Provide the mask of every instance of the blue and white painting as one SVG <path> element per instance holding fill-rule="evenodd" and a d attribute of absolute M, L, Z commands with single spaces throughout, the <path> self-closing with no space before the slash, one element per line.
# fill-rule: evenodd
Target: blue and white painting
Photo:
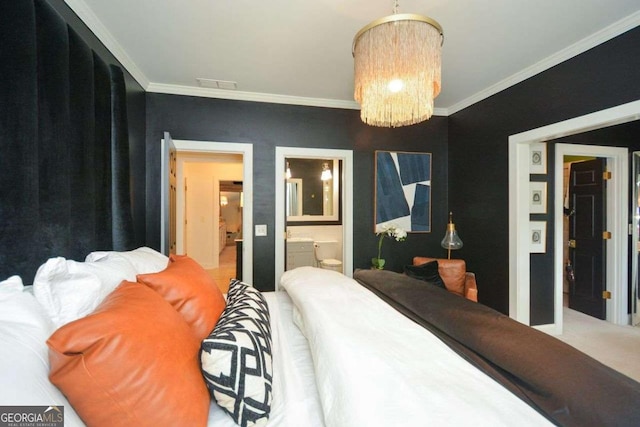
<path fill-rule="evenodd" d="M 400 227 L 408 232 L 431 232 L 430 220 L 431 202 L 431 153 L 376 151 L 376 172 L 375 217 L 375 232 L 379 231 L 386 225 L 393 224 Z"/>

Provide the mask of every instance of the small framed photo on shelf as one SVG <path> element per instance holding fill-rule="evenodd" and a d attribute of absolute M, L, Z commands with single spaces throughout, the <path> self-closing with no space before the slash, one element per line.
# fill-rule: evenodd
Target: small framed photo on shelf
<path fill-rule="evenodd" d="M 530 221 L 530 240 L 529 244 L 530 248 L 530 253 L 546 253 L 546 221 Z"/>
<path fill-rule="evenodd" d="M 528 145 L 530 149 L 529 174 L 547 174 L 547 168 L 546 143 L 532 143 Z"/>
<path fill-rule="evenodd" d="M 530 208 L 529 212 L 533 214 L 543 214 L 547 213 L 547 182 L 530 182 L 529 203 Z"/>

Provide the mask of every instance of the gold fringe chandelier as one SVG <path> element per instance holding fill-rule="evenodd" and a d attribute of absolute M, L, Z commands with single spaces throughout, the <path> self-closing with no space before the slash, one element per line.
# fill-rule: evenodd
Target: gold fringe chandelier
<path fill-rule="evenodd" d="M 434 20 L 428 17 L 416 14 L 398 14 L 398 0 L 394 4 L 393 14 L 376 20 L 363 27 L 354 37 L 352 51 L 354 58 L 355 89 L 354 98 L 361 106 L 361 120 L 370 125 L 382 127 L 396 127 L 414 124 L 427 120 L 432 116 L 434 108 L 434 100 L 441 91 L 441 50 L 444 38 L 442 27 Z"/>

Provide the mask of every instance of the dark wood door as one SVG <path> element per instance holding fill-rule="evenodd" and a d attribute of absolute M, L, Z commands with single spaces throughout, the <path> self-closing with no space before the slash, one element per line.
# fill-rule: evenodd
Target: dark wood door
<path fill-rule="evenodd" d="M 170 223 L 169 242 L 169 250 L 170 254 L 176 254 L 177 238 L 177 205 L 176 207 L 177 199 L 176 195 L 177 193 L 177 152 L 175 145 L 171 144 L 169 155 L 169 219 Z"/>
<path fill-rule="evenodd" d="M 606 288 L 606 272 L 605 241 L 603 237 L 606 223 L 605 213 L 606 189 L 603 173 L 605 165 L 605 159 L 600 158 L 592 160 L 573 163 L 570 170 L 569 193 L 570 198 L 569 237 L 569 256 L 574 269 L 575 280 L 569 286 L 569 307 L 576 310 L 597 318 L 606 319 L 606 301 L 603 297 L 603 292 Z"/>
<path fill-rule="evenodd" d="M 162 219 L 162 236 L 164 248 L 167 255 L 176 253 L 176 198 L 177 166 L 177 150 L 169 132 L 164 132 L 161 174 L 162 172 L 161 193 L 161 201 L 165 215 Z"/>

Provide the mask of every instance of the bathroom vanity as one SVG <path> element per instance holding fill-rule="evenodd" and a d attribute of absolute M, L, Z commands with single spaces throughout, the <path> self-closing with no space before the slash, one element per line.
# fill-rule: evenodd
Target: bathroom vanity
<path fill-rule="evenodd" d="M 298 238 L 289 238 L 286 243 L 287 247 L 286 270 L 291 270 L 298 267 L 305 266 L 315 266 L 314 248 L 312 239 Z"/>

